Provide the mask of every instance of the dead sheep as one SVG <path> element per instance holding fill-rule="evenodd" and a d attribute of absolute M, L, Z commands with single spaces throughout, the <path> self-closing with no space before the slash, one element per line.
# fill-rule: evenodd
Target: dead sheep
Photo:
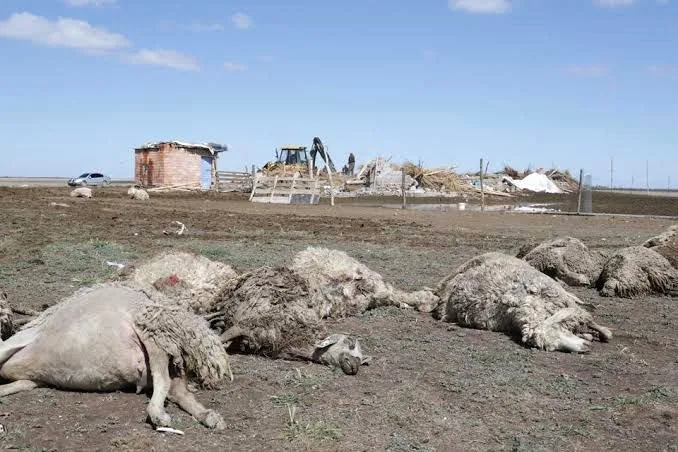
<path fill-rule="evenodd" d="M 572 237 L 564 237 L 542 243 L 526 253 L 522 259 L 541 272 L 570 286 L 593 286 L 597 281 L 607 257 L 603 252 L 590 250 L 582 241 Z"/>
<path fill-rule="evenodd" d="M 644 242 L 643 246 L 654 250 L 666 258 L 674 268 L 678 269 L 678 225 L 671 225 L 666 231 L 655 237 L 649 239 Z"/>
<path fill-rule="evenodd" d="M 149 197 L 148 193 L 144 190 L 140 188 L 138 188 L 133 185 L 128 189 L 127 193 L 130 198 L 136 200 L 147 200 L 150 198 Z"/>
<path fill-rule="evenodd" d="M 92 198 L 92 189 L 88 187 L 80 187 L 76 188 L 70 192 L 70 197 L 75 197 Z"/>
<path fill-rule="evenodd" d="M 231 279 L 237 277 L 238 273 L 229 265 L 208 259 L 207 257 L 186 251 L 168 251 L 160 254 L 136 267 L 129 278 L 134 282 L 153 286 L 158 290 L 171 298 L 187 302 L 195 314 L 210 312 L 217 296 Z"/>
<path fill-rule="evenodd" d="M 14 313 L 8 302 L 7 298 L 7 294 L 0 288 L 0 339 L 5 340 L 14 334 L 15 330 L 14 317 Z"/>
<path fill-rule="evenodd" d="M 188 389 L 188 381 L 193 380 L 205 387 L 217 387 L 226 375 L 232 376 L 228 357 L 219 338 L 202 318 L 194 315 L 182 307 L 155 294 L 117 283 L 108 283 L 81 290 L 45 311 L 0 345 L 0 377 L 11 382 L 0 386 L 0 397 L 40 387 L 52 387 L 65 390 L 96 392 L 107 392 L 136 388 L 137 393 L 152 389 L 152 395 L 146 411 L 153 425 L 167 427 L 172 420 L 163 407 L 166 398 L 178 405 L 207 427 L 221 429 L 225 427 L 222 417 L 214 411 L 205 408 Z"/>
<path fill-rule="evenodd" d="M 376 307 L 394 305 L 403 308 L 414 308 L 421 312 L 430 312 L 440 302 L 431 289 L 424 289 L 413 292 L 407 292 L 397 289 L 383 280 L 382 276 L 342 251 L 318 247 L 309 247 L 294 256 L 291 268 L 306 279 L 316 298 L 315 304 L 322 307 L 321 312 L 322 318 L 339 318 L 359 314 Z"/>
<path fill-rule="evenodd" d="M 501 253 L 491 252 L 472 258 L 440 282 L 436 290 L 441 302 L 433 313 L 434 318 L 468 327 L 506 333 L 517 337 L 527 346 L 547 351 L 558 351 L 584 353 L 589 351 L 594 332 L 601 341 L 609 341 L 612 337 L 610 330 L 597 324 L 578 298 L 568 292 L 557 282 L 537 270 L 524 261 Z"/>
<path fill-rule="evenodd" d="M 344 334 L 327 336 L 326 328 L 321 319 L 321 308 L 314 304 L 311 290 L 305 278 L 289 268 L 265 266 L 244 274 L 230 283 L 219 296 L 215 305 L 215 312 L 206 316 L 213 328 L 223 332 L 221 337 L 229 352 L 256 354 L 272 358 L 306 360 L 341 368 L 347 375 L 355 375 L 361 365 L 369 362 L 370 358 L 363 355 L 359 341 Z"/>
<path fill-rule="evenodd" d="M 643 243 L 643 247 L 652 248 L 672 242 L 678 234 L 678 224 L 671 226 L 665 231 L 658 235 L 647 240 Z"/>
<path fill-rule="evenodd" d="M 678 289 L 678 272 L 666 258 L 653 249 L 642 246 L 635 246 L 622 249 L 613 254 L 604 266 L 596 285 L 601 296 L 616 296 L 624 298 L 628 298 L 655 293 L 660 294 L 667 294 Z"/>

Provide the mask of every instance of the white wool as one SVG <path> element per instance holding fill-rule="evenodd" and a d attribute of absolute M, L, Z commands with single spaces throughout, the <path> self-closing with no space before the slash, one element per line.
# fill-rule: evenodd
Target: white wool
<path fill-rule="evenodd" d="M 343 317 L 349 315 L 354 315 L 379 306 L 394 305 L 403 308 L 414 307 L 428 313 L 438 301 L 436 296 L 430 291 L 424 290 L 412 293 L 402 292 L 383 280 L 382 276 L 342 251 L 318 247 L 309 247 L 296 255 L 291 268 L 308 281 L 310 287 L 315 293 L 316 302 L 322 307 L 321 316 L 326 317 Z"/>
<path fill-rule="evenodd" d="M 137 188 L 133 186 L 131 186 L 128 190 L 127 194 L 129 195 L 131 199 L 142 200 L 146 200 L 150 199 L 148 194 L 145 190 Z"/>
<path fill-rule="evenodd" d="M 79 197 L 92 198 L 92 192 L 91 188 L 87 187 L 78 187 L 71 191 L 70 196 L 73 197 Z"/>
<path fill-rule="evenodd" d="M 190 303 L 195 312 L 203 312 L 209 309 L 213 304 L 217 295 L 230 280 L 238 276 L 237 272 L 230 266 L 224 263 L 211 260 L 204 256 L 182 251 L 166 251 L 143 263 L 136 267 L 131 277 L 133 281 L 147 285 L 153 285 L 157 280 L 174 275 L 188 285 L 189 293 L 181 293 L 189 298 L 185 300 Z"/>
<path fill-rule="evenodd" d="M 442 303 L 433 315 L 449 322 L 456 322 L 463 326 L 513 334 L 519 337 L 523 343 L 540 349 L 582 352 L 588 351 L 589 341 L 575 335 L 589 328 L 600 333 L 605 341 L 612 337 L 610 331 L 596 324 L 593 320 L 591 314 L 582 307 L 582 302 L 550 278 L 520 259 L 499 253 L 486 253 L 468 261 L 442 281 L 436 289 Z"/>

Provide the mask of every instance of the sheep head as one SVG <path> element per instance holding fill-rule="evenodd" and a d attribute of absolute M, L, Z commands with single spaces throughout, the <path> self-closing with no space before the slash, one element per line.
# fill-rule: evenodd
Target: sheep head
<path fill-rule="evenodd" d="M 350 375 L 354 375 L 358 373 L 360 366 L 369 364 L 372 358 L 363 354 L 359 341 L 344 334 L 333 334 L 314 344 L 313 359 L 314 360 L 333 367 L 340 367 L 345 374 Z"/>
<path fill-rule="evenodd" d="M 535 329 L 523 328 L 524 342 L 529 336 L 536 347 L 552 351 L 559 351 L 575 353 L 590 353 L 590 347 L 593 336 L 589 331 L 595 332 L 601 342 L 608 342 L 612 337 L 611 331 L 607 328 L 596 324 L 588 312 L 578 307 L 570 307 L 561 309 L 543 322 Z"/>

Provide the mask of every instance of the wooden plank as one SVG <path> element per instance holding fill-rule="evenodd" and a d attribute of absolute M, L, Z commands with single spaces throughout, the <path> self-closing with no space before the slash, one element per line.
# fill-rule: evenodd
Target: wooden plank
<path fill-rule="evenodd" d="M 272 190 L 271 189 L 270 200 L 272 200 L 274 195 L 275 190 L 278 180 L 278 176 L 275 176 L 275 177 Z"/>
<path fill-rule="evenodd" d="M 257 188 L 258 183 L 260 178 L 258 177 L 256 177 L 254 181 L 252 189 L 249 200 L 251 202 L 253 199 L 255 195 Z"/>

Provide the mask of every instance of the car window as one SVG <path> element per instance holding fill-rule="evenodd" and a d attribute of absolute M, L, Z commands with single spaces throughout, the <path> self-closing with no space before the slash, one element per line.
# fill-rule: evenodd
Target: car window
<path fill-rule="evenodd" d="M 91 176 L 93 178 L 99 178 L 104 177 L 101 174 L 97 173 L 92 173 Z"/>
<path fill-rule="evenodd" d="M 85 178 L 89 176 L 89 173 L 85 173 L 81 174 L 78 178 Z"/>

